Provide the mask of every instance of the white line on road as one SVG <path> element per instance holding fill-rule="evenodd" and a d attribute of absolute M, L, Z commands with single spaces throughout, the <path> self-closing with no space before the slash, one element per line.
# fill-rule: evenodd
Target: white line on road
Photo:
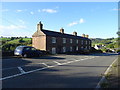
<path fill-rule="evenodd" d="M 100 84 L 106 79 L 104 75 L 99 82 L 96 87 L 96 90 L 101 88 Z M 104 74 L 105 76 L 107 74 L 112 66 L 117 60 L 119 58 L 115 59 L 112 63 L 107 69 Z"/>
<path fill-rule="evenodd" d="M 42 64 L 48 67 L 50 67 L 45 63 L 40 63 Z"/>
<path fill-rule="evenodd" d="M 56 61 L 54 61 L 52 62 L 59 64 L 57 65 L 61 65 L 62 64 Z"/>
<path fill-rule="evenodd" d="M 20 67 L 17 68 L 19 69 L 21 73 L 25 73 L 25 71 Z"/>
<path fill-rule="evenodd" d="M 20 67 L 18 69 L 22 72 L 20 74 L 16 74 L 14 75 L 1 78 L 0 79 L 0 80 L 4 80 L 12 78 L 23 75 L 27 74 L 38 71 L 43 70 L 45 69 L 55 67 L 60 65 L 56 64 L 58 65 L 48 66 L 48 65 L 44 63 L 39 63 L 45 65 L 46 67 L 41 68 L 33 70 L 26 72 Z M 68 63 L 59 63 L 62 65 L 71 63 L 83 60 L 89 59 L 90 58 L 86 58 L 78 60 L 77 60 L 66 62 Z"/>

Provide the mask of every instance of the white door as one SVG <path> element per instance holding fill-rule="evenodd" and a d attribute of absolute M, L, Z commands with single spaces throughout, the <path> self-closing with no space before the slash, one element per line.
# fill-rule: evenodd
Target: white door
<path fill-rule="evenodd" d="M 52 54 L 56 54 L 56 48 L 52 48 Z"/>

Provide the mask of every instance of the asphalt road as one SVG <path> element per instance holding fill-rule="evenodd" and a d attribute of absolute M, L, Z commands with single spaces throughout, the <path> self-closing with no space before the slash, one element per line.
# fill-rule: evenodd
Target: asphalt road
<path fill-rule="evenodd" d="M 109 66 L 116 58 L 117 60 L 117 55 L 115 54 L 97 54 L 95 55 L 61 55 L 49 56 L 37 58 L 14 58 L 2 59 L 2 69 L 0 69 L 2 72 L 2 78 L 0 78 L 0 81 L 2 81 L 2 88 L 95 88 L 100 80 L 102 76 L 101 76 Z"/>

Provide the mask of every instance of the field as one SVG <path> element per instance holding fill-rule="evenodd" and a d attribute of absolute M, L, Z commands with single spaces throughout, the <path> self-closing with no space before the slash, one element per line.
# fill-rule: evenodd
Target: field
<path fill-rule="evenodd" d="M 17 46 L 22 45 L 32 46 L 32 38 L 27 38 L 19 37 L 15 38 L 17 37 L 13 37 L 9 38 L 0 38 L 0 42 L 2 43 L 0 46 L 1 50 L 4 52 L 10 51 L 14 51 L 14 50 Z"/>

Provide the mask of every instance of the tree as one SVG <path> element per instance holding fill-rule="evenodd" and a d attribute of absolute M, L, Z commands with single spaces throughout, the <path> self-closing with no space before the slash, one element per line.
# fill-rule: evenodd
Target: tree
<path fill-rule="evenodd" d="M 27 36 L 24 37 L 27 38 Z"/>
<path fill-rule="evenodd" d="M 11 37 L 11 40 L 14 40 L 15 38 L 16 37 Z"/>
<path fill-rule="evenodd" d="M 19 41 L 19 43 L 23 43 L 24 42 L 23 38 L 20 38 Z"/>
<path fill-rule="evenodd" d="M 105 47 L 110 48 L 114 48 L 114 44 L 112 43 L 110 44 L 109 44 Z"/>

